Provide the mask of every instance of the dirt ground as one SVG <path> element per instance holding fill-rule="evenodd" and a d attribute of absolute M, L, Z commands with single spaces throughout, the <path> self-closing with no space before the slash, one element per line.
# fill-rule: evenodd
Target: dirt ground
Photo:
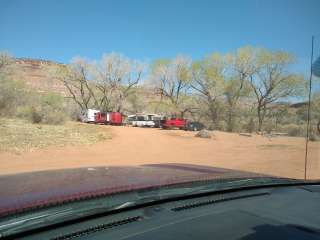
<path fill-rule="evenodd" d="M 16 154 L 4 152 L 0 152 L 0 175 L 43 170 L 70 168 L 104 166 L 113 166 L 136 165 L 158 163 L 184 163 L 205 165 L 268 174 L 285 177 L 304 178 L 305 139 L 294 137 L 279 137 L 269 138 L 257 135 L 250 137 L 244 136 L 234 133 L 214 132 L 215 137 L 211 139 L 194 138 L 195 133 L 178 130 L 166 130 L 128 127 L 124 126 L 100 126 L 112 134 L 112 138 L 89 146 L 51 147 L 21 154 Z M 320 142 L 311 142 L 310 147 L 308 165 L 308 178 L 320 178 Z"/>

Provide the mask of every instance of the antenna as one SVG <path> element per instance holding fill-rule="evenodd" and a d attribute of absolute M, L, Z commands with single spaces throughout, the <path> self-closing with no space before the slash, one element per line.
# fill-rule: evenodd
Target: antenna
<path fill-rule="evenodd" d="M 305 157 L 305 161 L 304 176 L 304 180 L 307 180 L 307 169 L 308 151 L 308 147 L 310 131 L 310 119 L 311 111 L 310 113 L 311 103 L 311 98 L 312 84 L 313 66 L 313 61 L 314 43 L 314 36 L 312 36 L 311 47 L 311 64 L 310 69 L 309 88 L 308 102 L 307 119 L 307 131 L 306 138 Z"/>

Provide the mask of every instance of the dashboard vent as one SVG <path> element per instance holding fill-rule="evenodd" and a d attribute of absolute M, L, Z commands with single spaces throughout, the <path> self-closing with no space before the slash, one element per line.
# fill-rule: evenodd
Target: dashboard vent
<path fill-rule="evenodd" d="M 111 222 L 106 224 L 102 224 L 96 225 L 92 227 L 78 231 L 63 235 L 50 239 L 51 240 L 67 240 L 85 236 L 96 232 L 112 228 L 116 227 L 130 223 L 138 221 L 144 219 L 140 216 L 135 216 L 137 217 L 132 217 L 117 221 Z"/>
<path fill-rule="evenodd" d="M 176 212 L 179 211 L 186 210 L 198 207 L 206 206 L 212 204 L 229 201 L 234 200 L 236 200 L 246 198 L 260 196 L 267 195 L 271 194 L 268 192 L 264 192 L 262 193 L 248 194 L 244 195 L 229 197 L 223 197 L 206 201 L 193 203 L 188 204 L 172 208 L 171 210 Z"/>

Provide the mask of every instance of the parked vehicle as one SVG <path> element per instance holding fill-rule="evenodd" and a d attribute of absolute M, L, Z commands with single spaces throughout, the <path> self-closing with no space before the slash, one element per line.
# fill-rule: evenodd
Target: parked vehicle
<path fill-rule="evenodd" d="M 109 115 L 109 119 L 108 123 L 112 125 L 122 125 L 123 122 L 123 118 L 121 113 L 119 112 L 109 112 L 108 115 Z"/>
<path fill-rule="evenodd" d="M 169 120 L 165 120 L 163 124 L 162 123 L 162 128 L 167 129 L 171 129 L 175 128 L 184 129 L 186 125 L 186 119 L 176 118 L 172 118 Z"/>
<path fill-rule="evenodd" d="M 155 121 L 155 126 L 153 127 L 162 128 L 163 128 L 163 124 L 165 123 L 167 119 L 165 118 L 163 118 L 157 121 Z"/>
<path fill-rule="evenodd" d="M 118 125 L 122 125 L 123 120 L 122 115 L 121 113 L 117 112 L 110 112 L 104 113 L 98 110 L 93 109 L 89 109 L 85 111 L 83 111 L 81 112 L 80 117 L 81 121 L 84 122 L 88 123 L 105 124 Z"/>
<path fill-rule="evenodd" d="M 192 121 L 187 121 L 185 128 L 185 130 L 190 131 L 199 131 L 205 128 L 204 124 L 200 123 L 202 122 Z"/>
<path fill-rule="evenodd" d="M 141 127 L 146 125 L 146 122 L 147 120 L 145 115 L 135 115 L 135 117 L 133 121 L 132 122 L 132 126 L 137 127 Z"/>
<path fill-rule="evenodd" d="M 156 128 L 160 128 L 166 119 L 167 118 L 161 115 L 156 115 L 158 116 L 153 116 L 154 127 Z"/>
<path fill-rule="evenodd" d="M 159 121 L 160 121 L 161 117 L 160 115 L 154 114 L 138 114 L 136 115 L 131 115 L 129 116 L 130 120 L 129 121 L 131 122 L 132 126 L 139 127 L 155 127 L 160 125 L 159 123 L 155 123 Z"/>
<path fill-rule="evenodd" d="M 98 113 L 100 113 L 100 111 L 95 109 L 86 109 L 88 110 L 81 111 L 80 116 L 81 121 L 87 123 L 95 123 L 95 115 Z"/>
<path fill-rule="evenodd" d="M 126 121 L 128 125 L 132 125 L 133 123 L 136 119 L 136 115 L 128 115 Z"/>
<path fill-rule="evenodd" d="M 95 123 L 100 124 L 108 124 L 110 119 L 108 118 L 110 118 L 110 114 L 108 113 L 97 112 L 96 114 L 95 112 Z"/>

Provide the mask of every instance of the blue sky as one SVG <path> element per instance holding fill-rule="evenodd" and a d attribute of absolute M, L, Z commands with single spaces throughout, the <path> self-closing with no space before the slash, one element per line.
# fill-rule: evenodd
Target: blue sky
<path fill-rule="evenodd" d="M 108 0 L 104 1 L 58 0 L 27 0 L 1 0 L 0 11 L 0 50 L 7 50 L 17 57 L 43 58 L 66 63 L 70 61 L 72 57 L 79 55 L 93 59 L 99 59 L 103 53 L 114 52 L 120 52 L 130 57 L 148 61 L 158 58 L 172 57 L 178 54 L 188 55 L 196 59 L 216 51 L 223 53 L 233 51 L 242 46 L 249 45 L 285 50 L 294 53 L 298 59 L 295 69 L 306 74 L 309 70 L 309 63 L 311 35 L 316 35 L 316 54 L 320 54 L 320 0 L 225 0 L 221 1 L 197 0 Z"/>

